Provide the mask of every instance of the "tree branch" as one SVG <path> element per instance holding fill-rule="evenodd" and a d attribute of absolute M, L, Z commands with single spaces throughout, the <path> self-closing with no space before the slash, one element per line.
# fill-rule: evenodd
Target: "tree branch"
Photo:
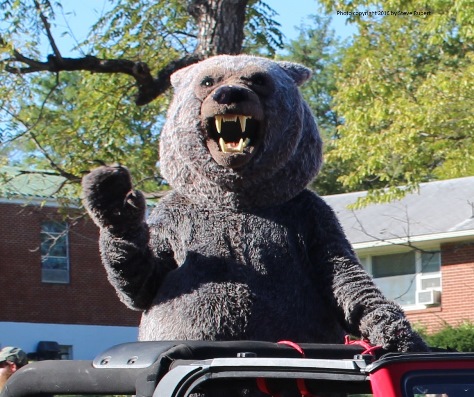
<path fill-rule="evenodd" d="M 36 9 L 39 14 L 41 20 L 45 29 L 48 39 L 49 42 L 56 57 L 61 60 L 63 58 L 62 57 L 58 48 L 56 44 L 50 29 L 50 25 L 47 19 L 41 9 L 40 5 L 37 0 L 34 0 L 34 4 Z"/>
<path fill-rule="evenodd" d="M 31 131 L 29 133 L 36 146 L 45 157 L 48 161 L 53 169 L 55 169 L 59 174 L 61 176 L 72 182 L 76 182 L 77 183 L 81 181 L 81 178 L 64 170 L 59 166 L 56 163 L 47 152 L 40 143 L 35 134 Z"/>
<path fill-rule="evenodd" d="M 136 62 L 128 60 L 114 59 L 101 59 L 94 56 L 87 56 L 79 58 L 75 58 L 59 57 L 55 55 L 49 55 L 46 62 L 42 62 L 29 58 L 14 49 L 13 58 L 8 62 L 18 62 L 27 66 L 25 67 L 18 67 L 7 65 L 4 69 L 10 73 L 19 74 L 25 74 L 45 71 L 55 73 L 63 71 L 88 71 L 94 73 L 123 73 L 132 76 L 135 80 L 138 88 L 138 92 L 135 101 L 137 105 L 144 105 L 150 102 L 163 93 L 170 87 L 170 77 L 173 72 L 179 69 L 197 62 L 203 58 L 199 55 L 191 54 L 170 62 L 159 72 L 156 78 L 153 77 L 147 64 L 143 62 Z"/>
<path fill-rule="evenodd" d="M 141 84 L 137 82 L 139 91 L 135 101 L 137 105 L 144 105 L 150 102 L 163 93 L 171 86 L 170 79 L 171 74 L 180 69 L 198 62 L 204 58 L 197 54 L 191 54 L 170 62 L 158 72 L 157 77 L 150 82 L 150 84 Z"/>

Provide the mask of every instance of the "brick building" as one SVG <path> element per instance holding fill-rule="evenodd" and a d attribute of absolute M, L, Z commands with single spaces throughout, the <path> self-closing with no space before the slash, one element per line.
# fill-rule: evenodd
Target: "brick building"
<path fill-rule="evenodd" d="M 347 206 L 366 194 L 365 192 L 344 194 L 325 197 L 326 201 L 334 208 L 348 237 L 365 267 L 385 294 L 400 303 L 412 323 L 426 327 L 428 332 L 435 332 L 446 324 L 455 326 L 464 321 L 474 321 L 474 176 L 456 179 L 426 183 L 421 185 L 419 191 L 408 195 L 404 199 L 382 204 L 374 204 L 358 210 L 350 210 Z"/>
<path fill-rule="evenodd" d="M 57 201 L 63 198 L 55 193 L 61 181 L 58 177 L 29 174 L 19 175 L 15 169 L 4 168 L 12 179 L 1 187 L 0 210 L 0 266 L 1 270 L 0 287 L 0 346 L 14 345 L 19 346 L 29 353 L 36 353 L 42 342 L 56 342 L 64 356 L 79 359 L 91 359 L 106 347 L 119 343 L 136 340 L 140 313 L 127 309 L 119 300 L 114 290 L 108 282 L 99 257 L 97 228 L 90 219 L 82 216 L 73 208 L 67 210 L 67 219 L 59 210 Z"/>

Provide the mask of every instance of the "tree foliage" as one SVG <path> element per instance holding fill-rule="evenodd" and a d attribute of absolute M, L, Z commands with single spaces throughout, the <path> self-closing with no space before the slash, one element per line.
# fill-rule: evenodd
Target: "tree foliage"
<path fill-rule="evenodd" d="M 474 9 L 468 1 L 458 0 L 448 2 L 440 0 L 430 1 L 419 0 L 382 2 L 373 0 L 350 1 L 324 0 L 327 11 L 352 13 L 348 20 L 358 25 L 359 32 L 345 52 L 337 78 L 337 88 L 335 96 L 336 110 L 345 120 L 338 130 L 338 139 L 334 141 L 335 147 L 328 155 L 330 162 L 350 163 L 349 172 L 338 179 L 351 190 L 369 187 L 372 192 L 371 199 L 386 200 L 396 198 L 425 181 L 470 175 L 474 174 L 474 115 L 471 110 L 474 99 Z M 372 11 L 364 16 L 363 11 Z"/>
<path fill-rule="evenodd" d="M 273 10 L 261 0 L 197 0 L 161 2 L 154 0 L 116 0 L 97 20 L 85 42 L 79 43 L 72 58 L 64 57 L 60 37 L 54 27 L 61 19 L 63 2 L 46 0 L 7 0 L 0 3 L 0 123 L 0 152 L 3 162 L 21 161 L 36 167 L 54 169 L 74 182 L 95 163 L 116 161 L 130 166 L 137 178 L 148 176 L 147 189 L 158 189 L 161 180 L 156 170 L 158 136 L 168 102 L 169 75 L 176 69 L 211 54 L 247 52 L 275 56 L 283 41 Z M 299 36 L 286 47 L 285 57 L 313 67 L 314 77 L 302 89 L 318 120 L 325 140 L 325 166 L 314 187 L 322 194 L 369 189 L 372 199 L 384 201 L 398 197 L 426 181 L 474 174 L 473 115 L 471 109 L 474 102 L 474 8 L 465 0 L 356 1 L 322 0 L 328 13 L 351 12 L 348 21 L 357 25 L 358 33 L 350 43 L 341 43 L 329 27 L 329 18 L 314 17 L 301 27 Z M 226 14 L 214 13 L 224 5 L 239 14 L 225 26 Z M 50 47 L 50 56 L 45 55 L 45 47 Z M 239 25 L 243 34 L 235 34 Z"/>
<path fill-rule="evenodd" d="M 333 143 L 338 134 L 338 128 L 343 120 L 333 107 L 333 97 L 336 91 L 336 75 L 341 63 L 341 55 L 345 44 L 336 36 L 334 31 L 331 27 L 331 18 L 326 16 L 312 15 L 299 28 L 299 33 L 297 38 L 289 42 L 285 47 L 285 59 L 300 63 L 311 68 L 313 73 L 311 79 L 302 86 L 301 90 L 317 121 L 324 143 L 324 151 L 327 156 L 334 148 Z M 347 171 L 345 165 L 340 162 L 330 162 L 327 158 L 320 173 L 313 183 L 312 188 L 322 195 L 340 193 L 346 191 L 344 187 L 338 180 Z"/>
<path fill-rule="evenodd" d="M 150 191 L 160 188 L 161 180 L 156 168 L 158 137 L 169 100 L 169 76 L 176 69 L 215 53 L 236 53 L 258 45 L 264 53 L 273 54 L 283 41 L 272 9 L 261 0 L 174 0 L 166 2 L 151 0 L 122 0 L 114 2 L 97 20 L 85 41 L 77 44 L 72 57 L 63 57 L 61 34 L 57 34 L 63 13 L 61 1 L 37 0 L 7 0 L 0 4 L 0 79 L 0 148 L 4 162 L 27 164 L 35 169 L 52 169 L 74 183 L 79 181 L 83 173 L 100 163 L 119 162 L 130 167 L 137 180 L 145 182 L 139 188 Z M 242 13 L 241 21 L 234 13 L 229 20 L 226 10 Z M 66 30 L 64 34 L 75 34 Z M 49 47 L 49 55 L 44 54 Z"/>

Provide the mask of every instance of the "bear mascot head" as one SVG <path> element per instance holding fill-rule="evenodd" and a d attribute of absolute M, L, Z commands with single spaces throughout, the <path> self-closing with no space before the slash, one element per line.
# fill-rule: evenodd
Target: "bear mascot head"
<path fill-rule="evenodd" d="M 322 144 L 316 124 L 308 106 L 299 93 L 298 86 L 311 76 L 310 70 L 298 64 L 286 62 L 274 62 L 266 59 L 248 56 L 218 56 L 173 73 L 171 80 L 175 93 L 161 137 L 160 156 L 161 171 L 171 186 L 196 201 L 243 208 L 267 206 L 287 201 L 300 193 L 317 173 L 322 163 Z"/>

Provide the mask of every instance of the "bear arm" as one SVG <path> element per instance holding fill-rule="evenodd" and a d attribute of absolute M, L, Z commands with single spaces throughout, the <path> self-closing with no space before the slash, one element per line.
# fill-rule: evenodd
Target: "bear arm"
<path fill-rule="evenodd" d="M 134 310 L 146 310 L 150 308 L 163 279 L 169 271 L 177 267 L 172 251 L 164 241 L 160 242 L 154 239 L 153 244 L 157 244 L 152 251 L 149 242 L 149 228 L 144 222 L 141 228 L 133 234 L 125 237 L 112 234 L 109 229 L 101 228 L 100 237 L 100 248 L 102 261 L 106 270 L 109 281 L 114 287 L 120 299 L 125 305 Z"/>
<path fill-rule="evenodd" d="M 335 300 L 338 307 L 342 308 L 347 329 L 353 334 L 367 339 L 374 345 L 381 346 L 388 351 L 428 351 L 427 347 L 418 334 L 414 332 L 401 307 L 394 302 L 387 299 L 376 286 L 357 260 L 352 256 L 343 257 L 336 254 L 326 260 L 329 266 L 332 291 Z"/>
<path fill-rule="evenodd" d="M 322 294 L 330 297 L 330 301 L 340 313 L 345 329 L 353 335 L 368 339 L 372 344 L 381 346 L 389 351 L 427 351 L 428 347 L 417 333 L 413 331 L 400 306 L 386 298 L 378 288 L 357 259 L 334 213 L 328 206 L 324 205 L 323 211 L 318 216 L 319 220 L 324 220 L 323 226 L 317 233 L 311 251 L 312 261 L 320 264 L 316 274 L 322 275 L 322 288 L 327 290 Z"/>

